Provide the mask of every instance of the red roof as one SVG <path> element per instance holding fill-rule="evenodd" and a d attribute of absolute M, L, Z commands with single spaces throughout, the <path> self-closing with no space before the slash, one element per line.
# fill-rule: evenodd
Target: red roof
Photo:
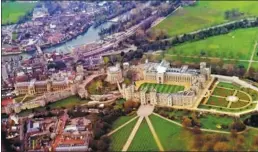
<path fill-rule="evenodd" d="M 13 99 L 11 98 L 7 99 L 2 100 L 1 105 L 4 106 L 9 105 L 7 104 L 12 104 L 13 103 Z"/>

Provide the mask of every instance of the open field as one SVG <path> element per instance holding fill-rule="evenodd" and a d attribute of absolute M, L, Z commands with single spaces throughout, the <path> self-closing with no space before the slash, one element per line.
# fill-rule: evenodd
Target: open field
<path fill-rule="evenodd" d="M 128 151 L 159 151 L 159 149 L 156 143 L 148 125 L 146 119 L 144 119 L 141 124 L 131 144 L 128 149 Z"/>
<path fill-rule="evenodd" d="M 154 89 L 159 93 L 173 93 L 177 92 L 182 91 L 184 90 L 184 86 L 171 85 L 165 84 L 148 83 L 147 83 L 145 83 L 141 85 L 139 89 L 141 90 L 146 88 L 148 93 L 150 91 L 153 89 Z"/>
<path fill-rule="evenodd" d="M 219 3 L 215 1 L 200 1 L 194 6 L 188 6 L 180 9 L 175 12 L 170 16 L 168 17 L 154 28 L 154 30 L 159 30 L 157 29 L 165 30 L 168 34 L 169 36 L 173 36 L 190 32 L 216 25 L 231 21 L 240 19 L 246 17 L 258 16 L 258 2 L 256 1 L 220 1 Z M 240 13 L 244 13 L 243 15 L 236 17 L 228 19 L 225 18 L 224 14 L 227 10 L 228 11 L 234 9 L 238 9 Z"/>
<path fill-rule="evenodd" d="M 246 29 L 239 29 L 224 35 L 222 35 L 206 38 L 208 39 L 192 42 L 188 42 L 181 45 L 178 45 L 167 50 L 167 54 L 174 55 L 179 54 L 182 56 L 200 56 L 201 52 L 205 54 L 204 57 L 212 57 L 224 59 L 230 59 L 241 60 L 239 59 L 245 60 L 249 60 L 252 54 L 254 45 L 258 38 L 257 36 L 258 34 L 258 28 L 250 28 Z"/>
<path fill-rule="evenodd" d="M 128 115 L 119 117 L 112 125 L 112 129 L 115 129 L 128 121 L 133 118 L 136 117 L 136 114 L 131 114 L 133 115 Z"/>
<path fill-rule="evenodd" d="M 12 23 L 16 23 L 19 19 L 19 17 L 24 16 L 27 12 L 31 10 L 35 7 L 36 3 L 28 2 L 20 2 L 14 1 L 16 2 L 2 2 L 2 24 Z"/>
<path fill-rule="evenodd" d="M 251 67 L 254 68 L 255 71 L 258 71 L 258 63 L 256 62 L 254 63 L 253 64 L 252 62 Z"/>
<path fill-rule="evenodd" d="M 159 138 L 161 142 L 161 143 L 166 151 L 190 151 L 194 150 L 201 151 L 206 151 L 205 146 L 207 146 L 209 140 L 205 141 L 206 137 L 212 137 L 212 139 L 216 138 L 217 137 L 222 137 L 228 141 L 229 146 L 230 150 L 234 150 L 236 146 L 236 140 L 233 140 L 230 134 L 208 133 L 204 131 L 203 132 L 203 133 L 197 136 L 202 136 L 202 138 L 197 138 L 200 140 L 205 140 L 201 143 L 200 148 L 194 148 L 194 143 L 196 139 L 195 137 L 196 135 L 192 132 L 159 117 L 151 114 L 150 119 Z M 200 120 L 204 122 L 203 127 L 210 129 L 217 129 L 216 126 L 219 125 L 228 125 L 232 123 L 233 122 L 233 118 L 223 117 L 216 117 L 212 116 L 210 117 L 205 117 L 205 119 L 200 118 L 202 119 Z M 241 143 L 241 147 L 238 148 L 238 150 L 243 150 L 247 151 L 249 150 L 253 150 L 257 149 L 253 146 L 254 138 L 258 134 L 258 130 L 250 128 L 243 133 L 238 136 L 243 136 L 245 140 Z"/>
<path fill-rule="evenodd" d="M 135 119 L 124 127 L 113 134 L 111 136 L 111 140 L 110 151 L 121 151 L 129 136 L 135 125 L 137 121 L 137 119 Z"/>
<path fill-rule="evenodd" d="M 192 142 L 192 138 L 191 134 L 187 131 L 184 131 L 182 127 L 175 125 L 168 121 L 162 119 L 157 116 L 153 115 L 152 115 L 149 117 L 158 136 L 160 140 L 162 145 L 166 151 L 185 151 L 190 150 L 190 142 Z"/>

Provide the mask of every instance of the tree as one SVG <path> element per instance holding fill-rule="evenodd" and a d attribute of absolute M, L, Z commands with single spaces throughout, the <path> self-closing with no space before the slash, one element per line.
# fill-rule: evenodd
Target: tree
<path fill-rule="evenodd" d="M 245 130 L 246 128 L 245 124 L 244 124 L 240 121 L 235 121 L 237 122 L 233 122 L 231 125 L 231 129 L 234 130 L 236 130 L 238 132 Z"/>
<path fill-rule="evenodd" d="M 225 142 L 217 142 L 214 146 L 214 151 L 216 151 L 225 152 L 230 150 L 229 145 Z"/>
<path fill-rule="evenodd" d="M 192 127 L 192 120 L 190 118 L 186 117 L 184 117 L 182 123 L 183 127 Z"/>

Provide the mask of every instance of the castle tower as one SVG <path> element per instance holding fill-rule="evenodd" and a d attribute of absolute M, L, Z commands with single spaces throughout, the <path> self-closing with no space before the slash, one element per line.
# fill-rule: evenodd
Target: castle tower
<path fill-rule="evenodd" d="M 156 90 L 152 90 L 150 93 L 150 103 L 156 105 L 157 103 L 157 94 Z"/>

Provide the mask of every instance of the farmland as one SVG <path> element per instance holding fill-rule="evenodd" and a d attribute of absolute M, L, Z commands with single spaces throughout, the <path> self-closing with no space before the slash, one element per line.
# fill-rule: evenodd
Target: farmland
<path fill-rule="evenodd" d="M 239 20 L 239 19 L 247 17 L 258 16 L 258 2 L 252 1 L 247 2 L 245 1 L 220 1 L 222 2 L 218 3 L 215 1 L 200 1 L 194 6 L 189 6 L 182 8 L 179 9 L 155 27 L 154 30 L 159 30 L 157 29 L 165 30 L 168 34 L 169 36 L 173 36 L 186 33 L 216 25 L 235 20 Z M 233 9 L 238 9 L 238 11 L 242 13 L 242 15 L 232 18 L 225 18 L 225 12 Z"/>
<path fill-rule="evenodd" d="M 18 2 L 14 1 L 16 2 L 2 2 L 2 24 L 12 23 L 16 23 L 20 17 L 24 15 L 29 11 L 30 11 L 35 7 L 36 3 L 28 2 Z"/>

